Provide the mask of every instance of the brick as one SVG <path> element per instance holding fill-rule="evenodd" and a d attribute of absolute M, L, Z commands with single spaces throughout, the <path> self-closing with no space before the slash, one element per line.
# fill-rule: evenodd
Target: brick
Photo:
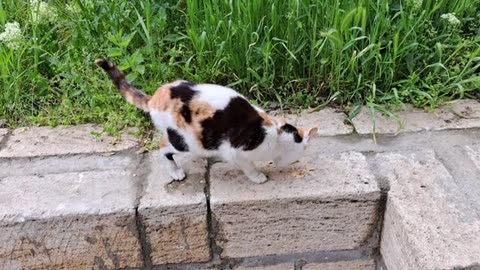
<path fill-rule="evenodd" d="M 206 160 L 192 160 L 187 157 L 175 156 L 187 173 L 187 177 L 184 181 L 168 183 L 171 181 L 158 160 L 159 153 L 155 152 L 149 156 L 151 167 L 145 193 L 140 202 L 139 211 L 145 230 L 147 240 L 151 248 L 151 258 L 154 265 L 173 263 L 207 262 L 211 256 L 209 246 L 207 226 L 207 211 L 206 198 L 204 193 L 206 166 Z"/>
<path fill-rule="evenodd" d="M 375 262 L 372 260 L 356 260 L 354 261 L 337 262 L 321 263 L 309 263 L 302 267 L 302 270 L 375 270 Z"/>
<path fill-rule="evenodd" d="M 318 134 L 321 136 L 329 136 L 349 134 L 353 132 L 353 127 L 349 125 L 345 124 L 345 114 L 332 108 L 326 108 L 316 112 L 308 112 L 308 110 L 304 110 L 297 114 L 285 114 L 287 115 L 276 114 L 279 116 L 283 116 L 287 121 L 293 125 L 306 128 L 314 127 L 318 127 L 319 131 Z"/>
<path fill-rule="evenodd" d="M 300 162 L 284 170 L 277 169 L 266 165 L 261 169 L 270 176 L 270 180 L 262 185 L 250 181 L 239 171 L 224 163 L 213 164 L 211 171 L 211 183 L 210 204 L 218 229 L 216 243 L 223 249 L 221 257 L 246 257 L 287 254 L 291 253 L 354 249 L 364 244 L 371 236 L 377 221 L 377 209 L 380 197 L 380 191 L 363 155 L 359 153 L 351 152 L 332 155 L 325 155 L 309 152 Z"/>
<path fill-rule="evenodd" d="M 378 134 L 395 134 L 399 132 L 414 132 L 434 130 L 460 129 L 471 128 L 480 128 L 480 102 L 473 100 L 462 100 L 455 103 L 447 105 L 437 109 L 433 112 L 429 112 L 407 105 L 404 110 L 394 112 L 395 117 L 388 117 L 383 115 L 379 112 L 374 112 L 375 126 L 375 131 L 373 128 L 372 116 L 370 110 L 366 107 L 362 108 L 361 112 L 352 120 L 356 131 L 360 134 L 371 134 L 374 132 Z"/>
<path fill-rule="evenodd" d="M 383 115 L 377 111 L 372 116 L 369 108 L 364 107 L 356 117 L 352 121 L 357 133 L 362 134 L 371 134 L 375 132 L 377 134 L 396 134 L 400 132 L 415 132 L 439 129 L 441 127 L 445 126 L 445 122 L 443 120 L 431 113 L 426 112 L 422 110 L 406 106 L 406 110 L 393 112 L 395 117 L 388 117 Z M 375 123 L 375 129 L 373 128 Z"/>
<path fill-rule="evenodd" d="M 0 269 L 108 269 L 128 267 L 140 267 L 142 263 L 141 249 L 139 243 L 134 210 L 135 194 L 135 184 L 129 171 L 116 170 L 110 171 L 5 177 L 0 182 Z"/>
<path fill-rule="evenodd" d="M 285 264 L 280 264 L 264 266 L 239 266 L 233 269 L 236 270 L 294 270 L 294 264 L 292 263 L 283 263 Z"/>
<path fill-rule="evenodd" d="M 129 169 L 133 170 L 138 164 L 140 156 L 136 155 L 122 154 L 119 153 L 114 155 L 104 155 L 100 154 L 94 155 L 76 155 L 59 157 L 55 156 L 21 159 L 0 159 L 0 177 L 15 176 L 54 174 L 70 172 L 76 172 L 102 170 L 106 170 Z"/>
<path fill-rule="evenodd" d="M 480 263 L 480 219 L 477 214 L 478 200 L 466 196 L 448 170 L 436 158 L 434 151 L 422 151 L 417 153 L 392 153 L 378 154 L 374 161 L 378 170 L 378 176 L 389 181 L 390 189 L 388 196 L 381 240 L 381 251 L 385 264 L 389 270 L 402 269 L 463 269 Z"/>
<path fill-rule="evenodd" d="M 105 135 L 97 139 L 91 132 L 102 133 L 102 127 L 91 125 L 80 125 L 68 127 L 61 126 L 53 128 L 47 127 L 41 127 L 21 128 L 13 130 L 12 134 L 7 143 L 0 152 L 0 157 L 9 158 L 45 156 L 73 154 L 96 153 L 101 153 L 119 151 L 133 148 L 137 146 L 138 142 L 133 136 L 126 134 L 122 135 L 121 139 Z"/>
<path fill-rule="evenodd" d="M 439 108 L 433 112 L 440 118 L 445 121 L 445 125 L 442 129 L 455 129 L 476 128 L 480 128 L 480 102 L 475 100 L 468 99 L 464 100 L 461 100 Z"/>

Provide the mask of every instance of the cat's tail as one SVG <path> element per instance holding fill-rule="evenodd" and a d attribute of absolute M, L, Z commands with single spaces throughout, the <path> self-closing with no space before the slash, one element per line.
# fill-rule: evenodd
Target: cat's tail
<path fill-rule="evenodd" d="M 147 95 L 135 87 L 126 80 L 125 75 L 118 69 L 119 68 L 107 59 L 99 59 L 94 62 L 103 69 L 109 76 L 115 85 L 120 91 L 127 101 L 139 108 L 143 110 L 148 112 L 149 108 L 148 103 L 152 96 Z"/>

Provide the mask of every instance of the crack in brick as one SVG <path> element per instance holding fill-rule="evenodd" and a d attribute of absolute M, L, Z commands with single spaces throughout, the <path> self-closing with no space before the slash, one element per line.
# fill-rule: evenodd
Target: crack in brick
<path fill-rule="evenodd" d="M 146 227 L 144 223 L 141 215 L 139 212 L 139 206 L 142 199 L 146 192 L 147 184 L 148 180 L 147 178 L 151 169 L 151 164 L 148 162 L 147 155 L 143 154 L 140 159 L 138 165 L 137 169 L 135 171 L 135 177 L 137 182 L 137 186 L 134 205 L 136 226 L 139 244 L 140 244 L 142 260 L 143 262 L 143 269 L 148 270 L 152 269 L 151 249 L 151 245 L 146 234 Z"/>
<path fill-rule="evenodd" d="M 135 208 L 135 213 L 136 225 L 138 232 L 138 238 L 140 243 L 142 259 L 143 263 L 143 268 L 141 269 L 148 270 L 152 269 L 151 249 L 151 245 L 148 240 L 145 229 L 146 227 L 144 223 L 143 222 L 141 215 L 138 211 L 138 207 Z"/>
<path fill-rule="evenodd" d="M 221 262 L 220 253 L 221 255 L 221 248 L 217 245 L 216 241 L 217 231 L 216 225 L 211 208 L 210 199 L 210 171 L 213 164 L 212 160 L 208 160 L 205 175 L 205 186 L 204 191 L 206 200 L 207 208 L 207 224 L 209 244 L 210 252 L 212 252 L 212 261 L 215 265 L 216 260 Z"/>

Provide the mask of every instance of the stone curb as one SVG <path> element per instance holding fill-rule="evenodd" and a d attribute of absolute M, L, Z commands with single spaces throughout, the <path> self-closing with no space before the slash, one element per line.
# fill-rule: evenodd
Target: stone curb
<path fill-rule="evenodd" d="M 407 105 L 405 110 L 394 112 L 394 117 L 386 117 L 377 111 L 372 115 L 368 107 L 363 107 L 359 114 L 352 121 L 356 132 L 363 135 L 375 133 L 378 134 L 396 134 L 400 132 L 406 132 L 435 131 L 453 129 L 480 128 L 480 102 L 473 100 L 461 100 L 452 104 L 441 107 L 430 113 L 423 110 L 417 109 Z"/>
<path fill-rule="evenodd" d="M 325 108 L 319 111 L 310 113 L 308 110 L 304 110 L 298 113 L 290 114 L 282 114 L 278 112 L 274 113 L 275 117 L 280 117 L 284 118 L 287 122 L 293 125 L 304 128 L 308 128 L 317 127 L 319 136 L 327 136 L 344 135 L 349 134 L 353 132 L 353 127 L 349 125 L 345 124 L 345 114 L 332 108 Z"/>
<path fill-rule="evenodd" d="M 150 165 L 150 172 L 146 175 L 147 181 L 145 188 L 140 200 L 138 209 L 144 229 L 150 252 L 150 258 L 152 265 L 179 263 L 205 262 L 210 260 L 211 254 L 208 236 L 207 217 L 207 204 L 204 189 L 206 184 L 205 177 L 207 166 L 206 160 L 192 160 L 184 156 L 175 156 L 176 160 L 185 168 L 188 178 L 181 182 L 168 183 L 172 180 L 166 175 L 158 160 L 158 151 L 148 155 L 148 161 Z"/>
<path fill-rule="evenodd" d="M 100 131 L 99 126 L 85 125 L 76 127 L 36 128 L 11 130 L 0 129 L 0 269 L 119 269 L 236 269 L 264 269 L 275 266 L 291 269 L 340 269 L 346 265 L 353 269 L 371 269 L 379 245 L 388 269 L 451 269 L 476 265 L 480 254 L 473 243 L 480 242 L 480 204 L 474 199 L 480 192 L 480 185 L 470 181 L 480 177 L 480 148 L 477 140 L 478 130 L 409 134 L 392 138 L 379 139 L 380 145 L 373 145 L 361 135 L 337 136 L 351 133 L 353 128 L 343 123 L 343 115 L 329 109 L 311 115 L 289 116 L 295 124 L 308 126 L 331 121 L 332 130 L 325 128 L 320 138 L 312 140 L 304 159 L 287 169 L 278 169 L 269 164 L 258 164 L 271 180 L 261 185 L 253 184 L 232 167 L 222 163 L 208 165 L 205 160 L 194 160 L 180 156 L 174 158 L 190 170 L 186 181 L 170 183 L 158 161 L 158 153 L 135 154 L 138 142 L 132 135 L 123 135 L 121 140 L 106 136 L 96 139 L 91 133 Z M 478 112 L 468 100 L 453 114 L 473 117 Z M 450 121 L 460 128 L 476 128 L 476 119 L 456 118 Z M 385 200 L 384 191 L 389 190 L 381 244 L 378 236 Z M 330 254 L 350 254 L 328 258 Z M 396 147 L 408 152 L 393 151 Z"/>
<path fill-rule="evenodd" d="M 375 262 L 372 260 L 356 260 L 358 261 L 341 262 L 323 263 L 307 264 L 301 268 L 303 269 L 301 270 L 347 270 L 345 269 L 352 270 L 375 270 Z"/>
<path fill-rule="evenodd" d="M 138 146 L 138 140 L 128 133 L 122 135 L 121 139 L 116 138 L 111 136 L 103 135 L 97 138 L 94 134 L 101 134 L 103 129 L 99 126 L 93 125 L 81 125 L 77 126 L 71 126 L 67 127 L 61 126 L 55 128 L 43 127 L 20 128 L 13 130 L 3 148 L 0 148 L 0 158 L 21 158 L 43 156 L 47 156 L 77 154 L 89 154 L 114 152 L 131 149 Z"/>
<path fill-rule="evenodd" d="M 154 152 L 143 156 L 127 150 L 136 148 L 138 142 L 128 135 L 115 145 L 111 144 L 112 136 L 97 140 L 90 133 L 101 130 L 96 125 L 71 127 L 16 129 L 12 131 L 0 151 L 0 228 L 0 260 L 4 269 L 30 268 L 41 269 L 57 268 L 80 269 L 88 268 L 99 269 L 147 267 L 151 268 L 157 265 L 177 265 L 183 269 L 192 263 L 196 265 L 204 263 L 205 268 L 215 269 L 217 262 L 211 258 L 219 255 L 215 245 L 222 243 L 214 220 L 223 215 L 219 207 L 217 190 L 224 188 L 226 183 L 218 183 L 213 176 L 209 184 L 211 194 L 206 193 L 208 169 L 205 161 L 189 159 L 175 156 L 176 160 L 189 169 L 189 176 L 184 182 L 170 183 L 157 161 L 158 153 Z M 308 212 L 320 205 L 321 209 L 315 210 L 315 219 L 326 224 L 324 229 L 302 237 L 314 237 L 325 240 L 329 243 L 317 246 L 320 240 L 311 241 L 302 248 L 288 248 L 278 253 L 299 252 L 311 252 L 335 249 L 340 250 L 362 248 L 372 249 L 376 246 L 367 243 L 375 227 L 379 196 L 379 191 L 362 154 L 351 153 L 344 155 L 320 158 L 326 162 L 330 158 L 337 160 L 329 166 L 343 166 L 346 175 L 335 178 L 328 166 L 318 171 L 302 168 L 288 172 L 288 177 L 282 180 L 280 173 L 271 177 L 279 179 L 275 193 L 286 206 L 291 202 Z M 310 192 L 308 188 L 291 188 L 298 181 L 318 186 L 332 184 L 342 191 Z M 256 185 L 238 177 L 238 184 L 261 192 L 269 185 L 275 184 L 273 179 L 265 185 Z M 335 244 L 335 235 L 342 235 L 329 230 L 338 226 L 345 236 L 340 244 Z M 253 257 L 274 253 L 264 251 L 255 253 L 243 253 L 238 256 Z M 313 162 L 318 154 L 311 152 L 305 166 L 318 166 Z M 326 173 L 327 178 L 318 182 L 313 174 Z M 348 216 L 342 216 L 340 210 L 346 208 L 354 210 Z M 356 221 L 345 227 L 343 223 L 347 222 L 350 216 Z M 348 186 L 344 180 L 354 184 L 353 189 Z M 264 196 L 263 200 L 270 200 L 274 197 Z M 210 195 L 211 207 L 205 196 Z M 299 216 L 290 220 L 309 218 Z M 249 200 L 239 203 L 248 206 Z M 226 247 L 224 255 L 228 255 L 230 251 Z M 346 173 L 353 168 L 354 174 Z M 291 198 L 290 192 L 298 193 Z"/>
<path fill-rule="evenodd" d="M 312 263 L 302 264 L 301 269 L 304 270 L 375 270 L 376 268 L 375 262 L 372 260 L 355 260 L 353 261 L 332 262 L 318 263 Z M 280 264 L 265 266 L 254 266 L 250 267 L 244 266 L 240 266 L 233 269 L 236 270 L 293 270 L 297 269 L 293 263 L 283 263 L 285 264 Z"/>
<path fill-rule="evenodd" d="M 222 250 L 221 257 L 226 258 L 251 257 L 306 252 L 356 249 L 366 244 L 367 239 L 371 238 L 376 224 L 381 193 L 363 155 L 359 153 L 351 152 L 337 155 L 325 155 L 310 153 L 297 164 L 285 170 L 280 170 L 267 165 L 262 168 L 273 179 L 261 185 L 253 184 L 240 172 L 223 163 L 213 165 L 211 171 L 210 205 L 217 225 L 217 243 Z"/>
<path fill-rule="evenodd" d="M 381 244 L 381 251 L 385 264 L 389 270 L 403 269 L 471 269 L 477 269 L 480 265 L 480 219 L 478 215 L 480 207 L 476 196 L 472 198 L 462 190 L 460 179 L 454 179 L 450 173 L 436 157 L 434 151 L 422 151 L 418 153 L 391 153 L 377 154 L 375 158 L 380 177 L 388 180 L 390 185 L 383 228 Z M 478 177 L 474 177 L 473 181 L 478 181 Z"/>
<path fill-rule="evenodd" d="M 135 227 L 134 194 L 134 185 L 131 172 L 123 170 L 112 170 L 99 172 L 65 173 L 46 175 L 34 175 L 7 177 L 0 180 L 0 260 L 2 269 L 50 269 L 54 268 L 77 269 L 98 267 L 119 268 L 132 266 L 137 267 L 142 265 L 141 254 L 137 231 Z"/>

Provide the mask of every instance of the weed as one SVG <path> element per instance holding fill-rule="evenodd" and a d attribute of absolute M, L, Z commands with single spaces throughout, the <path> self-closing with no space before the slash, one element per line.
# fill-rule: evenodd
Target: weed
<path fill-rule="evenodd" d="M 0 46 L 0 118 L 4 118 L 8 126 L 77 124 L 90 122 L 103 123 L 107 132 L 114 133 L 127 126 L 147 127 L 146 116 L 126 103 L 103 74 L 93 63 L 97 57 L 108 56 L 129 74 L 127 78 L 150 94 L 159 84 L 180 78 L 201 82 L 212 82 L 231 86 L 260 104 L 277 104 L 281 107 L 320 107 L 332 101 L 351 109 L 365 104 L 374 110 L 383 110 L 385 104 L 411 103 L 415 106 L 430 109 L 452 100 L 467 97 L 478 97 L 480 61 L 480 0 L 408 0 L 404 1 L 382 0 L 265 0 L 235 1 L 191 0 L 143 1 L 73 0 L 67 4 L 59 0 L 42 1 L 0 0 L 0 32 L 6 33 L 6 26 L 16 22 L 22 31 L 18 38 L 2 39 Z"/>

